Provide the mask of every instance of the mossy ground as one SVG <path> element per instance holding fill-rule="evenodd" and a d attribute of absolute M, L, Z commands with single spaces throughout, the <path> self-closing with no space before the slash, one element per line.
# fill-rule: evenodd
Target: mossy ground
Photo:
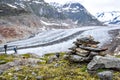
<path fill-rule="evenodd" d="M 72 63 L 63 59 L 63 57 L 62 56 L 66 53 L 60 53 L 61 57 L 57 60 L 53 62 L 48 64 L 49 63 L 46 63 L 50 56 L 55 55 L 53 54 L 47 54 L 41 58 L 39 58 L 45 61 L 42 63 L 38 63 L 38 65 L 31 65 L 21 66 L 14 67 L 6 71 L 2 74 L 0 76 L 0 80 L 36 80 L 37 75 L 38 76 L 40 76 L 43 78 L 40 80 L 99 80 L 97 76 L 95 75 L 97 74 L 90 75 L 87 71 L 87 65 L 82 63 L 83 64 L 77 63 Z M 114 80 L 120 80 L 120 74 L 119 72 L 115 72 L 114 75 Z M 7 57 L 11 56 L 10 59 L 10 61 L 12 56 L 14 59 L 14 56 L 8 55 L 10 56 L 5 55 L 7 56 L 4 56 L 4 58 Z M 29 54 L 25 54 L 21 56 L 25 56 L 30 57 L 30 55 Z M 17 68 L 19 67 L 19 70 L 16 70 L 16 68 Z M 3 56 L 1 56 L 0 59 L 1 57 L 3 58 Z M 102 70 L 97 70 L 100 71 Z"/>

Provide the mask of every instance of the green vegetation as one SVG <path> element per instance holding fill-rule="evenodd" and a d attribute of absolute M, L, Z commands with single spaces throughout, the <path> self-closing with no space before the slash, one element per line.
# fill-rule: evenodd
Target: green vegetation
<path fill-rule="evenodd" d="M 99 80 L 97 76 L 95 75 L 97 74 L 90 75 L 87 71 L 87 64 L 79 63 L 80 64 L 76 63 L 72 63 L 68 61 L 63 59 L 63 55 L 66 53 L 62 53 L 59 55 L 61 55 L 59 59 L 56 61 L 52 61 L 54 62 L 47 64 L 49 63 L 42 62 L 44 63 L 39 63 L 36 65 L 31 65 L 19 66 L 13 67 L 10 69 L 6 71 L 2 74 L 0 76 L 0 80 L 38 80 L 36 79 L 38 76 L 42 78 L 42 79 L 39 80 Z M 4 54 L 0 56 L 0 59 L 7 59 L 11 61 L 12 61 L 11 58 L 15 59 L 15 56 L 11 55 L 8 55 Z M 42 60 L 48 61 L 50 57 L 54 55 L 54 53 L 50 53 L 45 55 L 41 58 L 38 58 Z M 115 75 L 114 80 L 119 80 L 120 78 L 120 74 L 119 72 L 115 72 L 114 77 Z M 23 54 L 20 56 L 23 56 L 29 58 L 32 56 L 29 54 Z M 104 71 L 102 70 L 97 70 L 100 71 Z"/>
<path fill-rule="evenodd" d="M 120 55 L 116 55 L 115 57 L 120 58 Z"/>
<path fill-rule="evenodd" d="M 29 54 L 22 54 L 22 56 L 26 58 L 30 58 L 32 56 Z"/>
<path fill-rule="evenodd" d="M 4 54 L 0 54 L 0 64 L 5 64 L 5 63 L 13 61 L 15 58 L 15 56 L 11 55 Z"/>

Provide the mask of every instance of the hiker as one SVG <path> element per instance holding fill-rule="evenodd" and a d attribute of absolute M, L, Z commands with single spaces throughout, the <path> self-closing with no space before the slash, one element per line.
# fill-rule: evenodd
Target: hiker
<path fill-rule="evenodd" d="M 4 45 L 5 54 L 7 54 L 7 44 Z"/>
<path fill-rule="evenodd" d="M 17 47 L 16 45 L 13 49 L 15 53 L 16 55 L 17 53 Z"/>

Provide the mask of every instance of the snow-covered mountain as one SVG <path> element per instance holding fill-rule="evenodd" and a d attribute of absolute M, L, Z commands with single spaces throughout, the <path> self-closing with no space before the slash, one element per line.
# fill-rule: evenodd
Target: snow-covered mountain
<path fill-rule="evenodd" d="M 50 5 L 55 6 L 53 7 L 57 8 L 58 12 L 62 12 L 65 16 L 66 15 L 67 18 L 72 19 L 76 24 L 85 25 L 83 26 L 88 25 L 86 26 L 90 25 L 88 26 L 93 25 L 102 25 L 98 20 L 87 11 L 83 5 L 78 2 L 68 2 L 64 4 L 55 3 L 54 1 L 54 3 L 50 3 Z"/>
<path fill-rule="evenodd" d="M 99 18 L 97 19 L 104 23 L 107 24 L 120 24 L 120 11 L 113 11 L 109 12 L 105 12 L 99 13 L 96 14 L 96 18 Z"/>

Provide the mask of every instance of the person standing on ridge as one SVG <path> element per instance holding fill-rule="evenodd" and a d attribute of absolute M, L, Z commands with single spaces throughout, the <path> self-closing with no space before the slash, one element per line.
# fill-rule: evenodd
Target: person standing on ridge
<path fill-rule="evenodd" d="M 4 45 L 5 54 L 7 54 L 7 44 Z"/>
<path fill-rule="evenodd" d="M 16 55 L 17 53 L 17 47 L 16 45 L 13 49 L 15 53 Z"/>

